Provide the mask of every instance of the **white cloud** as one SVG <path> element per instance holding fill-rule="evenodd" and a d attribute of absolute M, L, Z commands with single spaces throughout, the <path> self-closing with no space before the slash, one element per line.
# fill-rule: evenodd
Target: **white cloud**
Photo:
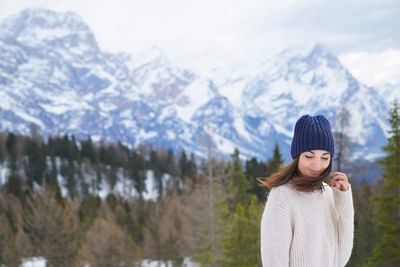
<path fill-rule="evenodd" d="M 359 52 L 349 53 L 341 55 L 340 58 L 341 62 L 349 69 L 356 78 L 370 85 L 382 85 L 386 83 L 394 84 L 399 81 L 400 73 L 400 50 L 389 49 L 385 51 L 377 53 Z"/>
<path fill-rule="evenodd" d="M 325 1 L 309 0 L 256 0 L 250 1 L 228 0 L 207 0 L 199 1 L 171 0 L 167 1 L 157 0 L 140 1 L 116 0 L 111 1 L 79 0 L 58 1 L 46 0 L 1 0 L 0 19 L 19 12 L 22 8 L 33 7 L 42 7 L 62 11 L 70 10 L 79 14 L 94 32 L 101 48 L 115 52 L 122 51 L 134 54 L 153 46 L 159 46 L 172 61 L 182 65 L 186 65 L 205 72 L 213 67 L 233 65 L 239 68 L 262 61 L 286 47 L 306 44 L 321 43 L 340 56 L 352 72 L 360 72 L 360 77 L 369 77 L 372 71 L 361 67 L 357 67 L 357 63 L 349 63 L 352 54 L 358 55 L 358 61 L 371 61 L 370 55 L 381 55 L 400 48 L 400 39 L 399 24 L 400 2 L 396 0 L 385 0 L 379 1 L 369 0 L 361 1 L 329 0 Z M 382 69 L 375 68 L 376 77 L 392 77 L 394 74 L 386 68 Z M 378 81 L 386 78 L 374 78 Z M 362 81 L 369 83 L 371 79 Z"/>

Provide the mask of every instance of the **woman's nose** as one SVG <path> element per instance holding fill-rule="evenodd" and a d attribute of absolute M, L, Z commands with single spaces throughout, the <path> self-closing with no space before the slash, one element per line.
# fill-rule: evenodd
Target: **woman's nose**
<path fill-rule="evenodd" d="M 311 166 L 311 169 L 314 171 L 319 171 L 321 168 L 321 164 L 322 166 L 321 162 L 317 161 L 314 161 Z"/>

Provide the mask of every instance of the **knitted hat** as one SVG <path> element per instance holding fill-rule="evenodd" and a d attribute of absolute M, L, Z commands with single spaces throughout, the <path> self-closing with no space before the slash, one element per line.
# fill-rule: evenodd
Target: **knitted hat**
<path fill-rule="evenodd" d="M 291 155 L 293 159 L 297 157 L 302 153 L 306 151 L 319 149 L 329 151 L 332 158 L 335 152 L 334 147 L 334 138 L 331 129 L 330 123 L 323 115 L 311 116 L 307 114 L 298 119 L 295 126 L 294 135 L 291 146 Z"/>

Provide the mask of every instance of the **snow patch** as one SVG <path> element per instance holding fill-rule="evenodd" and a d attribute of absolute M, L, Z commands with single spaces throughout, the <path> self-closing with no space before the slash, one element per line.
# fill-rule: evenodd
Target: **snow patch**
<path fill-rule="evenodd" d="M 187 123 L 191 123 L 191 120 L 196 111 L 202 106 L 208 102 L 210 98 L 210 94 L 208 84 L 204 81 L 199 80 L 195 80 L 195 81 L 188 85 L 180 96 L 176 98 L 175 107 L 178 117 Z"/>
<path fill-rule="evenodd" d="M 42 257 L 34 257 L 32 258 L 26 258 L 22 259 L 22 265 L 21 263 L 20 267 L 46 267 L 46 259 Z"/>

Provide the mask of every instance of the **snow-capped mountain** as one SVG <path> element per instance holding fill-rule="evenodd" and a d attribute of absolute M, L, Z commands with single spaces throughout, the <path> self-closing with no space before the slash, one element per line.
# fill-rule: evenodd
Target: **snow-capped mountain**
<path fill-rule="evenodd" d="M 396 100 L 400 105 L 400 83 L 392 83 L 394 84 L 388 83 L 384 83 L 386 84 L 383 84 L 378 88 L 375 89 L 381 94 L 388 104 L 389 103 L 391 106 Z"/>
<path fill-rule="evenodd" d="M 101 50 L 91 30 L 78 15 L 69 12 L 62 13 L 41 9 L 29 9 L 2 21 L 0 28 L 0 130 L 10 130 L 28 134 L 33 123 L 38 126 L 44 136 L 68 133 L 84 139 L 88 134 L 95 140 L 119 140 L 129 145 L 151 143 L 158 146 L 189 150 L 198 155 L 204 155 L 211 141 L 214 151 L 227 155 L 236 147 L 246 156 L 255 156 L 262 159 L 269 157 L 276 142 L 280 145 L 285 158 L 289 159 L 289 147 L 295 120 L 304 113 L 325 114 L 333 123 L 339 110 L 344 106 L 351 112 L 350 126 L 346 131 L 355 145 L 353 156 L 359 158 L 374 158 L 380 154 L 382 145 L 386 142 L 388 126 L 388 104 L 376 90 L 359 82 L 344 68 L 335 55 L 320 45 L 304 50 L 288 49 L 250 69 L 223 70 L 213 77 L 201 77 L 193 71 L 174 65 L 159 48 L 153 47 L 141 54 L 133 56 L 122 53 L 114 54 Z"/>
<path fill-rule="evenodd" d="M 242 116 L 250 127 L 252 135 L 256 135 L 263 140 L 270 140 L 265 145 L 270 148 L 276 140 L 285 151 L 289 151 L 290 140 L 293 133 L 293 126 L 298 117 L 302 114 L 323 114 L 329 118 L 335 128 L 336 115 L 343 106 L 350 112 L 349 125 L 346 131 L 356 147 L 353 151 L 355 157 L 372 158 L 379 155 L 382 147 L 386 141 L 388 126 L 388 105 L 375 90 L 361 83 L 354 78 L 349 71 L 345 69 L 334 55 L 319 45 L 317 45 L 308 50 L 300 50 L 293 49 L 285 50 L 274 58 L 255 68 L 257 71 L 252 74 L 243 75 L 239 73 L 222 78 L 220 82 L 216 82 L 220 87 L 220 91 L 229 98 L 230 88 L 240 88 L 240 97 L 232 97 L 231 102 L 241 99 L 238 108 Z"/>

